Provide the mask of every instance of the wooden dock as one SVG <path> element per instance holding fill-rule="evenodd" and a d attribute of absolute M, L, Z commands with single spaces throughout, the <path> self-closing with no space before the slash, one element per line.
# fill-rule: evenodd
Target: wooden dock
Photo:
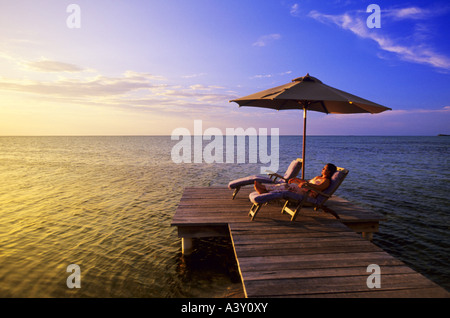
<path fill-rule="evenodd" d="M 378 223 L 385 218 L 381 215 L 365 211 L 340 198 L 331 198 L 328 205 L 339 215 L 340 219 L 321 211 L 303 210 L 295 222 L 290 222 L 289 217 L 280 213 L 282 205 L 276 202 L 263 207 L 253 222 L 247 215 L 251 205 L 248 196 L 251 189 L 242 189 L 235 200 L 231 200 L 231 191 L 226 188 L 186 188 L 171 224 L 178 227 L 178 234 L 183 243 L 183 252 L 188 254 L 192 248 L 192 237 L 227 236 L 231 237 L 244 291 L 245 297 L 450 297 L 448 292 L 370 242 L 372 235 L 378 231 Z M 372 272 L 367 270 L 372 263 L 380 267 L 380 288 L 369 288 L 367 281 Z"/>

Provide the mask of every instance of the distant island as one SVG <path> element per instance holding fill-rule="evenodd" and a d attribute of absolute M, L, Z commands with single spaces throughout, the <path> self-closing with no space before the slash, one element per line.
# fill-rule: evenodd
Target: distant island
<path fill-rule="evenodd" d="M 438 134 L 438 136 L 450 136 L 450 135 L 446 134 Z"/>

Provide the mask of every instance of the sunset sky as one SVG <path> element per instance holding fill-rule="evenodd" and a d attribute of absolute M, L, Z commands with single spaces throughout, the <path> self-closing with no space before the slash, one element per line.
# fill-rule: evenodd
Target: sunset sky
<path fill-rule="evenodd" d="M 332 115 L 308 112 L 308 135 L 425 135 L 450 134 L 450 2 L 443 1 L 270 0 L 88 0 L 70 0 L 12 1 L 0 0 L 0 135 L 170 135 L 175 128 L 184 127 L 192 130 L 194 120 L 202 120 L 204 129 L 214 127 L 221 129 L 243 127 L 267 128 L 278 127 L 281 134 L 302 134 L 302 112 L 239 107 L 230 100 L 283 84 L 308 73 L 326 84 L 392 108 L 382 114 Z M 381 28 L 369 28 L 366 22 L 371 13 L 365 11 L 372 2 L 380 7 Z M 79 27 L 70 28 L 74 11 L 66 10 L 71 3 L 80 7 Z"/>

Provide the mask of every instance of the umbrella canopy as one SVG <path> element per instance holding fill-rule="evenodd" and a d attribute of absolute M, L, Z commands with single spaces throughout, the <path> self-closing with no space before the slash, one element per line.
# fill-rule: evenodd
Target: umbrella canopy
<path fill-rule="evenodd" d="M 230 101 L 235 102 L 240 106 L 246 106 L 268 108 L 279 110 L 296 109 L 303 109 L 304 116 L 303 133 L 303 152 L 302 157 L 303 161 L 302 170 L 302 179 L 304 178 L 305 156 L 306 126 L 306 114 L 308 110 L 326 113 L 344 114 L 359 113 L 378 113 L 391 109 L 324 84 L 318 79 L 307 74 L 306 76 L 300 77 L 293 80 L 289 83 Z"/>

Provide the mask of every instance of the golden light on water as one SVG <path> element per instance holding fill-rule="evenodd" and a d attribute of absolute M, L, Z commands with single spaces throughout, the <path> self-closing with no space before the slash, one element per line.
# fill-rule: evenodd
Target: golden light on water
<path fill-rule="evenodd" d="M 173 297 L 194 288 L 187 285 L 179 289 L 183 275 L 190 275 L 189 270 L 180 266 L 179 240 L 175 229 L 169 225 L 184 186 L 173 185 L 173 176 L 166 171 L 172 171 L 184 180 L 189 180 L 190 171 L 170 162 L 170 137 L 156 137 L 0 137 L 0 176 L 3 181 L 0 185 L 0 221 L 2 228 L 0 235 L 1 256 L 0 277 L 0 296 L 6 297 Z M 69 264 L 77 264 L 81 267 L 82 289 L 69 289 L 65 282 L 70 273 L 65 270 Z M 211 183 L 212 175 L 205 170 L 205 177 L 196 178 L 198 182 Z M 227 288 L 226 278 L 219 273 L 218 279 L 226 283 L 216 291 L 222 294 Z M 204 297 L 210 288 L 205 287 Z M 197 285 L 203 279 L 195 279 Z M 176 276 L 176 271 L 181 271 L 180 276 Z M 207 279 L 202 284 L 210 284 Z"/>

